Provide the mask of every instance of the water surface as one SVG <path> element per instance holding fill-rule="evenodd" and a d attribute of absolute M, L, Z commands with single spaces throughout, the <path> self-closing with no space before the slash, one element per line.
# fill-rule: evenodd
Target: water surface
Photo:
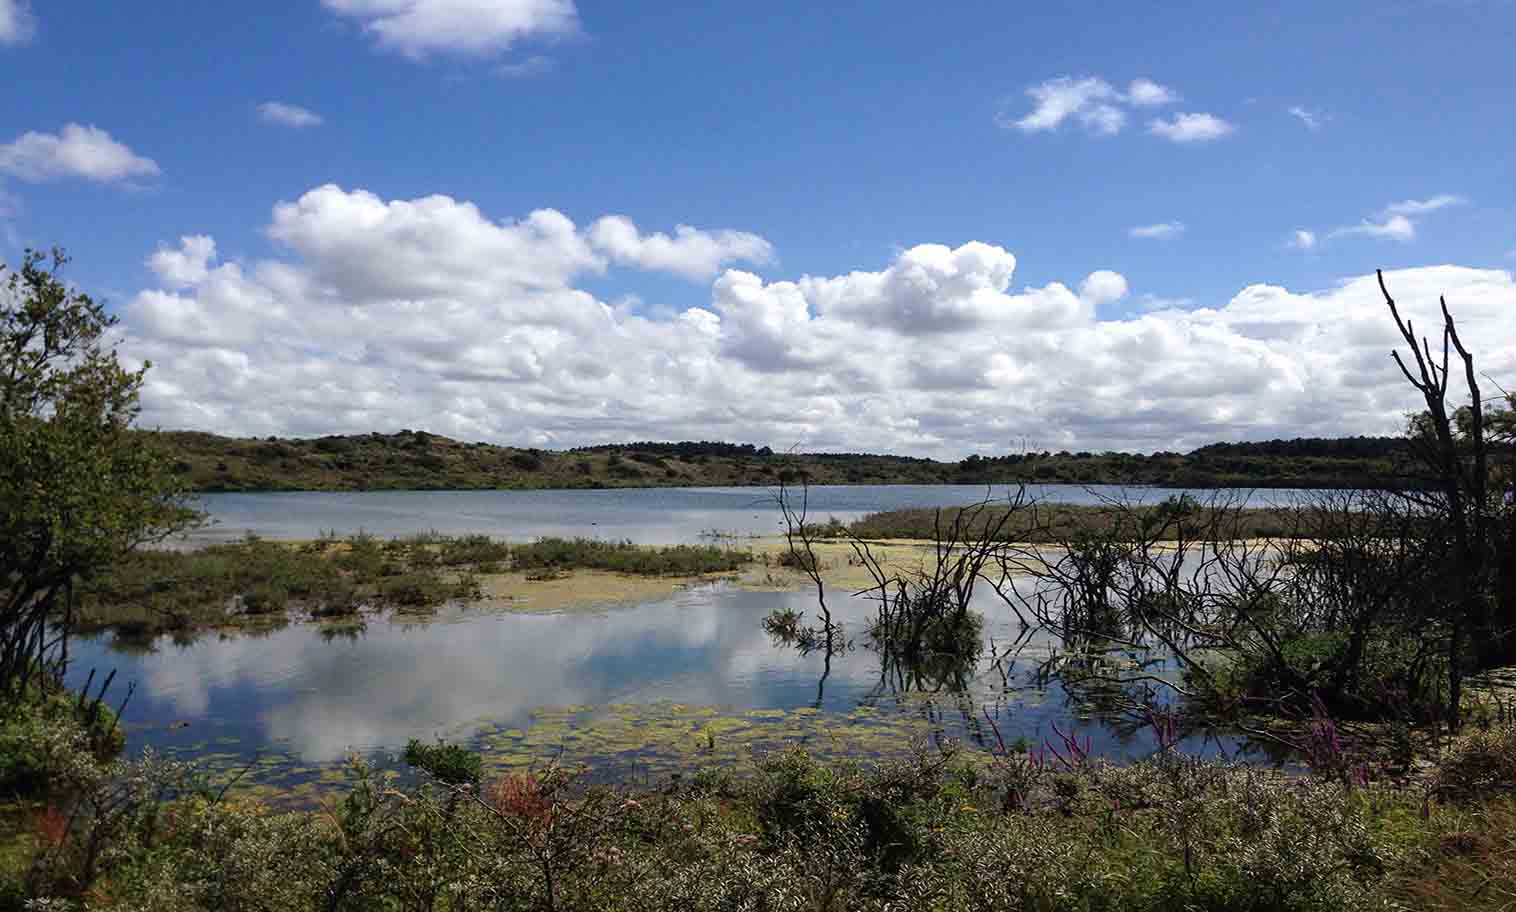
<path fill-rule="evenodd" d="M 775 642 L 762 630 L 761 619 L 776 607 L 815 612 L 811 595 L 795 592 L 752 592 L 716 583 L 640 605 L 550 615 L 499 613 L 453 608 L 432 622 L 373 619 L 361 633 L 334 636 L 316 624 L 297 624 L 262 635 L 208 635 L 183 643 L 160 637 L 148 650 L 115 648 L 107 636 L 78 643 L 74 675 L 111 667 L 138 686 L 125 715 L 130 749 L 151 746 L 229 770 L 253 762 L 261 769 L 249 782 L 305 787 L 322 782 L 351 751 L 385 762 L 411 738 L 463 740 L 480 748 L 495 771 L 557 760 L 590 764 L 601 779 L 627 779 L 708 765 L 740 765 L 762 752 L 799 744 L 823 756 L 893 756 L 952 738 L 978 751 L 1023 737 L 1034 744 L 1075 733 L 1105 757 L 1134 758 L 1153 751 L 1154 740 L 1095 688 L 1068 686 L 1038 671 L 1064 644 L 1042 632 L 1028 638 L 991 593 L 977 603 L 986 616 L 985 652 L 961 669 L 918 672 L 886 666 L 876 652 L 860 646 L 830 659 Z M 861 641 L 869 603 L 836 591 L 830 599 L 850 635 Z M 1112 653 L 1113 669 L 1146 660 L 1150 673 L 1172 675 L 1175 669 L 1160 653 Z M 1194 741 L 1188 746 L 1200 752 L 1239 749 L 1239 740 Z"/>
<path fill-rule="evenodd" d="M 416 491 L 229 493 L 200 495 L 199 504 L 214 524 L 192 535 L 190 542 L 236 539 L 250 532 L 271 539 L 311 539 L 330 532 L 346 536 L 362 531 L 387 538 L 431 530 L 451 534 L 486 534 L 513 540 L 529 540 L 544 536 L 590 536 L 655 544 L 692 543 L 707 533 L 772 536 L 784 530 L 776 502 L 777 488 L 717 487 L 712 488 L 649 488 L 561 490 L 420 492 Z M 824 521 L 829 515 L 848 522 L 870 512 L 917 507 L 957 506 L 975 503 L 987 497 L 1005 499 L 1012 489 L 967 485 L 814 486 L 808 491 L 810 516 Z M 1051 502 L 1089 504 L 1123 498 L 1149 503 L 1185 493 L 1204 500 L 1219 493 L 1211 490 L 1108 486 L 1036 485 L 1027 487 L 1027 495 Z M 1282 502 L 1315 492 L 1260 490 L 1250 498 L 1257 505 Z"/>

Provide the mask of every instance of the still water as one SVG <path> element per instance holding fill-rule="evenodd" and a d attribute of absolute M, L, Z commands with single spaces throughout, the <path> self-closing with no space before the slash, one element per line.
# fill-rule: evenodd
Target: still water
<path fill-rule="evenodd" d="M 1114 758 L 1142 757 L 1156 746 L 1149 732 L 1123 715 L 1101 687 L 1067 685 L 1040 672 L 1065 645 L 1044 632 L 1027 637 L 992 593 L 978 602 L 986 618 L 984 653 L 967 667 L 912 672 L 886 666 L 875 651 L 859 646 L 829 659 L 774 642 L 762 629 L 761 618 L 777 607 L 814 612 L 814 603 L 803 593 L 750 591 L 715 583 L 642 604 L 556 614 L 490 613 L 456 607 L 425 623 L 372 618 L 363 630 L 340 634 L 313 624 L 296 624 L 266 634 L 208 635 L 181 644 L 162 637 L 148 649 L 124 647 L 104 637 L 78 643 L 74 675 L 112 668 L 137 687 L 125 714 L 128 743 L 202 761 L 222 776 L 251 765 L 256 773 L 242 782 L 299 798 L 338 778 L 341 761 L 352 751 L 386 766 L 410 738 L 463 740 L 484 751 L 487 767 L 498 772 L 556 760 L 590 765 L 596 778 L 653 779 L 703 765 L 741 765 L 759 753 L 797 744 L 823 756 L 901 756 L 915 743 L 936 744 L 950 738 L 978 751 L 1021 738 L 1060 745 L 1058 732 L 1088 739 L 1095 753 Z M 861 642 L 868 604 L 836 591 L 829 598 L 849 634 Z M 1160 653 L 1112 652 L 1109 666 L 1116 674 L 1144 661 L 1148 673 L 1170 676 L 1175 670 Z M 1244 747 L 1236 738 L 1196 738 L 1185 745 L 1195 753 L 1236 753 Z"/>
<path fill-rule="evenodd" d="M 104 636 L 77 642 L 71 674 L 76 687 L 92 668 L 136 687 L 123 717 L 129 745 L 195 759 L 220 776 L 251 770 L 238 784 L 291 800 L 314 800 L 352 753 L 393 768 L 395 754 L 411 738 L 464 740 L 482 751 L 492 771 L 516 769 L 551 761 L 588 764 L 599 779 L 653 779 L 703 765 L 741 765 L 759 753 L 796 744 L 822 756 L 891 756 L 951 740 L 978 751 L 1024 739 L 1034 745 L 1076 736 L 1097 754 L 1126 760 L 1155 750 L 1153 734 L 1120 711 L 1119 689 L 1047 673 L 1051 662 L 1074 647 L 1045 632 L 1027 633 L 991 591 L 979 591 L 975 606 L 985 617 L 983 652 L 967 666 L 912 671 L 891 667 L 863 643 L 872 603 L 839 591 L 828 599 L 856 647 L 830 658 L 772 641 L 760 623 L 774 609 L 793 608 L 815 618 L 814 594 L 748 590 L 729 583 L 709 583 L 647 601 L 544 615 L 453 606 L 431 620 L 373 616 L 358 630 L 297 623 L 270 632 L 221 634 L 129 644 Z M 313 537 L 327 530 L 393 535 L 429 529 L 524 538 L 546 535 L 592 535 L 660 544 L 694 540 L 711 531 L 737 535 L 772 534 L 781 528 L 770 490 L 730 488 L 590 491 L 207 495 L 201 503 L 218 522 L 205 536 Z M 847 519 L 884 508 L 964 504 L 986 495 L 979 486 L 813 487 L 810 513 Z M 1178 672 L 1163 652 L 1130 649 L 1108 652 L 1100 669 L 1109 676 L 1135 672 L 1171 679 Z M 1121 489 L 1047 486 L 1030 492 L 1050 500 L 1088 503 L 1122 494 Z M 1237 737 L 1195 736 L 1184 744 L 1193 753 L 1235 755 L 1249 748 Z M 1182 491 L 1135 489 L 1125 494 L 1151 503 Z M 1294 492 L 1269 491 L 1253 502 L 1279 502 Z"/>
<path fill-rule="evenodd" d="M 266 538 L 311 539 L 330 531 L 346 536 L 362 531 L 384 538 L 431 530 L 449 534 L 488 534 L 517 541 L 546 536 L 590 536 L 656 544 L 691 543 L 706 533 L 768 536 L 783 531 L 774 489 L 749 487 L 522 491 L 225 493 L 201 495 L 199 504 L 213 524 L 191 536 L 191 543 L 239 538 L 250 532 Z M 810 515 L 823 521 L 830 515 L 846 522 L 872 512 L 914 507 L 961 506 L 989 497 L 1005 499 L 1009 489 L 958 485 L 838 486 L 814 486 L 808 491 Z M 1118 497 L 1151 504 L 1184 493 L 1206 500 L 1217 491 L 1109 486 L 1029 485 L 1026 495 L 1050 502 L 1090 504 Z M 1248 497 L 1255 506 L 1286 502 L 1309 492 L 1278 489 L 1256 492 Z"/>

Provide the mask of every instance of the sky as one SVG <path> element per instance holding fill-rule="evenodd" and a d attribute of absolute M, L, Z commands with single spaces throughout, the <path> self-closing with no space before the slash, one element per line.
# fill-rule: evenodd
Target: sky
<path fill-rule="evenodd" d="M 641 439 L 716 439 L 806 450 L 875 451 L 948 458 L 1036 450 L 1185 450 L 1218 440 L 1398 433 L 1416 400 L 1388 355 L 1398 340 L 1373 276 L 1377 268 L 1418 326 L 1430 327 L 1443 294 L 1491 380 L 1516 390 L 1516 121 L 1511 114 L 1516 1 L 1492 0 L 1163 5 L 852 2 L 609 3 L 596 0 L 269 0 L 256 4 L 0 0 L 0 149 L 0 261 L 16 264 L 24 248 L 66 247 L 70 282 L 109 303 L 123 361 L 150 361 L 141 423 L 255 437 L 426 430 L 462 439 L 551 448 Z"/>

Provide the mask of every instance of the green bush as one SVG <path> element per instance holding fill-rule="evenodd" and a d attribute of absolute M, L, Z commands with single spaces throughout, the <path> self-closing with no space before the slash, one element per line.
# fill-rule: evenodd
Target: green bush
<path fill-rule="evenodd" d="M 471 535 L 447 540 L 441 545 L 440 560 L 444 565 L 453 566 L 469 564 L 484 564 L 504 561 L 509 559 L 511 551 L 510 546 L 503 542 L 498 542 L 485 535 Z"/>
<path fill-rule="evenodd" d="M 452 785 L 477 784 L 481 779 L 482 761 L 480 755 L 461 746 L 441 741 L 430 745 L 413 739 L 408 742 L 402 757 L 407 764 L 425 772 L 441 782 Z"/>
<path fill-rule="evenodd" d="M 737 570 L 753 560 L 751 554 L 712 547 L 683 545 L 652 548 L 635 545 L 629 541 L 615 542 L 584 538 L 568 539 L 548 537 L 529 544 L 513 546 L 511 552 L 515 567 L 522 570 L 545 569 L 594 569 L 640 575 L 659 576 L 673 575 L 688 576 Z"/>
<path fill-rule="evenodd" d="M 33 688 L 26 697 L 0 708 L 0 795 L 8 799 L 42 797 L 55 790 L 56 764 L 50 746 L 60 733 L 75 733 L 97 759 L 107 760 L 119 754 L 124 744 L 124 738 L 111 709 L 103 704 L 96 706 L 91 700 L 82 707 L 76 695 L 60 691 L 43 697 Z"/>
<path fill-rule="evenodd" d="M 409 573 L 390 577 L 383 580 L 380 585 L 380 592 L 385 600 L 403 607 L 434 607 L 442 604 L 454 595 L 454 589 L 434 575 L 423 573 Z"/>

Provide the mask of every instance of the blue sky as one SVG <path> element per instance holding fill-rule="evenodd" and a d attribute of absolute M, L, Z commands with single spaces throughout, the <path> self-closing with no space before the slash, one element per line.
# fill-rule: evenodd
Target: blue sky
<path fill-rule="evenodd" d="M 1229 386 L 1295 391 L 1291 409 L 1232 402 L 1134 374 L 1126 390 L 1097 390 L 1121 356 L 1110 335 L 1139 334 L 1150 312 L 1225 311 L 1248 286 L 1273 288 L 1301 312 L 1376 306 L 1343 292 L 1377 267 L 1406 271 L 1406 287 L 1477 288 L 1496 367 L 1511 356 L 1511 332 L 1500 333 L 1516 250 L 1516 184 L 1511 179 L 1513 2 L 1215 5 L 800 3 L 609 4 L 585 0 L 275 0 L 259 4 L 0 3 L 0 129 L 0 255 L 13 262 L 21 245 L 68 247 L 74 281 L 109 298 L 124 318 L 127 354 L 154 355 L 162 375 L 146 392 L 147 420 L 236 433 L 294 433 L 421 426 L 469 437 L 555 446 L 626 436 L 714 436 L 950 455 L 1006 449 L 1015 435 L 1086 448 L 1147 448 L 1291 433 L 1385 431 L 1410 403 L 1352 392 L 1339 370 L 1292 374 L 1286 347 L 1253 352 L 1268 365 Z M 677 246 L 665 257 L 589 239 L 578 266 L 527 279 L 458 266 L 420 292 L 356 280 L 367 257 L 405 262 L 407 234 L 306 212 L 310 221 L 272 238 L 273 210 L 328 184 L 388 204 L 445 195 L 497 227 L 552 208 L 584 232 L 604 215 L 629 217 L 636 243 L 686 224 L 712 238 L 708 257 Z M 841 307 L 819 289 L 801 290 L 798 317 L 782 301 L 791 281 L 889 273 L 916 244 L 958 249 L 972 241 L 1014 256 L 1014 276 L 977 260 L 929 267 L 1011 296 L 1061 283 L 1089 304 L 1083 316 L 966 300 L 945 279 L 906 304 L 885 294 Z M 440 335 L 424 356 L 390 349 L 405 322 L 444 324 L 473 344 L 492 320 L 519 328 L 492 341 L 529 361 L 504 373 L 447 366 Z M 254 290 L 209 280 L 168 282 L 148 258 L 187 236 L 215 239 L 206 274 L 232 265 Z M 543 289 L 614 309 L 613 326 L 547 319 Z M 1086 399 L 1031 379 L 1087 354 Z M 307 317 L 320 307 L 372 317 L 374 334 L 358 349 L 336 324 Z M 689 363 L 690 342 L 667 332 L 713 313 L 711 351 Z M 369 368 L 384 394 L 365 406 L 330 376 Z M 628 347 L 626 373 L 594 383 L 570 355 L 621 365 L 616 336 Z M 1280 335 L 1223 312 L 1229 333 L 1269 347 Z M 278 391 L 316 378 L 331 397 L 279 405 Z M 657 380 L 632 355 L 662 344 L 673 375 Z M 727 269 L 760 277 L 763 302 L 731 292 Z M 1120 273 L 1124 293 L 1079 291 L 1093 271 Z M 320 119 L 295 127 L 259 109 L 272 101 Z M 1194 319 L 1171 314 L 1162 329 L 1201 346 Z M 894 330 L 889 339 L 846 334 L 842 317 Z M 953 387 L 938 368 L 943 360 L 979 365 Z M 279 264 L 309 280 L 291 284 L 257 274 Z M 474 323 L 425 318 L 473 307 Z M 1005 400 L 1018 400 L 993 420 L 969 417 Z M 851 353 L 833 356 L 823 342 L 847 338 Z M 240 319 L 244 333 L 204 331 Z"/>

